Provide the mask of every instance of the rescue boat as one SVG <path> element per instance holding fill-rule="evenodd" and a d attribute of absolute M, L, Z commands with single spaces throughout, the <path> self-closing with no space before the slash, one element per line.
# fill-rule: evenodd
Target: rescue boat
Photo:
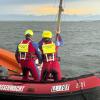
<path fill-rule="evenodd" d="M 11 52 L 7 50 L 1 49 L 0 50 L 0 99 L 4 100 L 10 98 L 10 99 L 25 100 L 33 100 L 31 99 L 38 100 L 50 100 L 48 99 L 56 100 L 54 99 L 63 100 L 100 100 L 100 74 L 98 73 L 83 75 L 76 77 L 70 78 L 72 77 L 63 77 L 61 81 L 54 82 L 52 79 L 49 79 L 45 82 L 40 82 L 32 80 L 32 77 L 29 78 L 29 80 L 22 80 L 21 72 L 21 68 L 20 67 L 16 61 L 14 54 L 14 53 Z M 62 0 L 60 0 L 59 10 L 57 26 L 57 30 L 59 33 L 60 29 L 60 20 L 61 12 L 63 11 L 62 4 Z"/>
<path fill-rule="evenodd" d="M 25 99 L 27 98 L 28 100 L 31 99 L 35 98 L 36 99 L 40 99 L 40 98 L 44 100 L 44 99 L 48 99 L 53 98 L 51 99 L 68 100 L 100 100 L 99 96 L 100 94 L 100 80 L 99 73 L 92 74 L 82 75 L 78 77 L 72 77 L 74 78 L 66 77 L 62 78 L 62 80 L 57 82 L 55 82 L 51 79 L 45 82 L 40 82 L 32 80 L 32 78 L 30 75 L 30 79 L 26 81 L 22 79 L 20 67 L 17 63 L 14 57 L 14 53 L 11 52 L 4 49 L 0 49 L 1 53 L 0 51 L 0 66 L 1 64 L 0 71 L 0 98 L 11 98 L 15 97 L 19 99 L 18 100 L 22 98 Z M 16 68 L 20 70 L 17 71 L 14 71 Z M 8 71 L 8 72 L 6 75 L 5 73 Z M 11 55 L 12 53 L 12 57 Z M 10 60 L 9 58 L 10 56 Z"/>
<path fill-rule="evenodd" d="M 25 99 L 27 98 L 27 100 L 38 99 L 47 99 L 47 100 L 51 98 L 53 99 L 66 100 L 100 100 L 99 96 L 100 94 L 100 77 L 97 76 L 93 74 L 89 74 L 87 75 L 83 75 L 78 77 L 70 78 L 62 78 L 62 80 L 57 82 L 53 82 L 52 80 L 48 80 L 47 82 L 37 82 L 30 79 L 31 80 L 26 81 L 22 80 L 22 76 L 18 76 L 14 75 L 9 76 L 5 79 L 1 78 L 0 81 L 0 97 L 7 98 L 12 98 L 14 97 L 15 99 L 18 98 L 18 100 L 22 98 Z"/>

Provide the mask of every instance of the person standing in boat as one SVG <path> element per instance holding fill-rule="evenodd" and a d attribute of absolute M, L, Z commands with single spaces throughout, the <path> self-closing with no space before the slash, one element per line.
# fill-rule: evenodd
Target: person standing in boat
<path fill-rule="evenodd" d="M 20 42 L 17 47 L 17 49 L 15 55 L 16 59 L 21 66 L 22 68 L 23 76 L 23 80 L 28 80 L 29 75 L 29 71 L 31 73 L 33 78 L 35 79 L 33 80 L 40 80 L 40 77 L 38 69 L 35 63 L 35 61 L 38 57 L 40 63 L 41 61 L 41 56 L 36 45 L 37 44 L 33 42 L 32 39 L 33 34 L 34 34 L 32 30 L 30 29 L 29 29 L 25 31 L 24 36 L 25 34 L 25 39 Z"/>
<path fill-rule="evenodd" d="M 42 53 L 43 67 L 42 66 L 41 77 L 41 81 L 46 81 L 49 77 L 51 74 L 53 77 L 54 81 L 60 81 L 62 79 L 62 75 L 59 62 L 58 56 L 57 51 L 58 53 L 58 47 L 62 45 L 63 45 L 63 41 L 59 33 L 59 31 L 56 35 L 56 39 L 55 43 L 53 42 L 52 37 L 52 32 L 47 30 L 43 31 L 42 35 L 42 39 L 39 43 L 39 47 Z"/>

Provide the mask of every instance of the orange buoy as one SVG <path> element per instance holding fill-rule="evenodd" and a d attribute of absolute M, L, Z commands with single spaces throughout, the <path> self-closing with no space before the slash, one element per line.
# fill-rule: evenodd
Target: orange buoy
<path fill-rule="evenodd" d="M 15 74 L 19 74 L 23 71 L 21 71 L 21 67 L 19 66 L 15 58 L 15 53 L 12 52 L 4 49 L 0 48 L 0 66 L 2 66 L 8 69 L 9 73 L 12 74 L 12 73 Z"/>

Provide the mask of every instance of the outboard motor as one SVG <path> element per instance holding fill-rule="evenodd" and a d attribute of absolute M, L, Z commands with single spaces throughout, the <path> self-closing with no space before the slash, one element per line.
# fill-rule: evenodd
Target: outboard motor
<path fill-rule="evenodd" d="M 0 79 L 7 79 L 8 77 L 8 69 L 2 66 L 0 66 Z"/>

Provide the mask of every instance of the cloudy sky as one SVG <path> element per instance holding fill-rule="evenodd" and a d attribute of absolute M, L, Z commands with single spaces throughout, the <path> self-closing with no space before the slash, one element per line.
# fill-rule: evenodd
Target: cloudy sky
<path fill-rule="evenodd" d="M 0 20 L 55 20 L 58 10 L 59 0 L 0 0 Z M 64 9 L 63 16 L 63 20 L 76 20 L 74 19 L 78 20 L 79 19 L 88 20 L 89 18 L 94 20 L 96 19 L 100 19 L 100 0 L 62 0 L 64 1 L 63 4 Z"/>

